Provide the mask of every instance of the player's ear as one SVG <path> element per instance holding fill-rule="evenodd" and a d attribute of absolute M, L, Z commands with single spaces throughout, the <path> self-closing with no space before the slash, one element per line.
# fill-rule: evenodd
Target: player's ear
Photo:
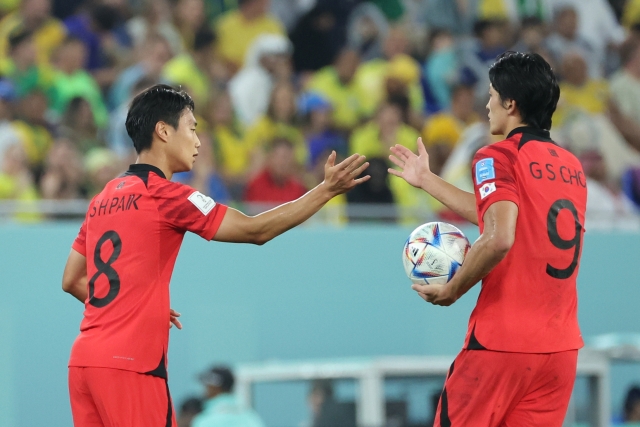
<path fill-rule="evenodd" d="M 155 128 L 155 132 L 159 139 L 160 139 L 164 142 L 167 142 L 169 138 L 169 128 L 168 124 L 162 121 L 158 121 L 156 124 Z"/>
<path fill-rule="evenodd" d="M 519 114 L 516 101 L 511 99 L 508 99 L 503 102 L 504 107 L 509 115 L 514 115 Z"/>

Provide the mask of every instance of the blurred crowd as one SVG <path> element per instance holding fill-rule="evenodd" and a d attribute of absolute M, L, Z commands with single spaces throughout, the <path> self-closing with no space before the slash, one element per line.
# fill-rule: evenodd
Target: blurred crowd
<path fill-rule="evenodd" d="M 368 156 L 372 180 L 332 203 L 339 212 L 336 221 L 348 220 L 350 205 L 384 205 L 392 209 L 391 220 L 410 218 L 426 206 L 441 219 L 456 221 L 455 216 L 425 194 L 388 175 L 388 147 L 399 143 L 415 150 L 418 137 L 428 146 L 431 170 L 465 190 L 473 191 L 469 165 L 475 150 L 497 139 L 489 135 L 485 106 L 488 99 L 488 66 L 505 50 L 537 52 L 550 62 L 560 79 L 561 97 L 553 122 L 552 137 L 580 157 L 589 180 L 589 208 L 592 212 L 625 216 L 640 208 L 640 0 L 103 0 L 0 0 L 0 198 L 30 203 L 37 200 L 89 199 L 107 183 L 137 158 L 124 126 L 129 100 L 143 89 L 160 82 L 182 87 L 194 97 L 201 149 L 193 170 L 174 177 L 225 203 L 265 207 L 295 199 L 322 180 L 327 156 L 334 149 L 341 158 L 355 152 Z"/>

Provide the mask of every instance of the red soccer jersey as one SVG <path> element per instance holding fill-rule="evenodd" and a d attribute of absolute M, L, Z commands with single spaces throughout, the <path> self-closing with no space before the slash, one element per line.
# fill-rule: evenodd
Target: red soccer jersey
<path fill-rule="evenodd" d="M 547 353 L 578 349 L 583 345 L 577 317 L 577 293 L 576 284 L 582 243 L 587 196 L 586 179 L 580 163 L 573 154 L 556 145 L 549 137 L 549 132 L 530 128 L 517 128 L 509 134 L 506 140 L 481 148 L 474 157 L 472 169 L 480 231 L 484 229 L 483 217 L 489 206 L 498 201 L 511 201 L 519 207 L 514 244 L 504 259 L 484 278 L 477 304 L 471 315 L 465 345 L 467 349 L 485 348 L 490 350 L 531 353 Z"/>
<path fill-rule="evenodd" d="M 69 366 L 114 368 L 152 374 L 166 378 L 166 368 L 169 331 L 169 282 L 185 231 L 191 231 L 208 240 L 213 238 L 223 219 L 227 208 L 188 186 L 168 181 L 160 169 L 150 165 L 136 164 L 120 177 L 109 182 L 101 193 L 91 201 L 85 220 L 72 248 L 87 257 L 88 294 L 80 333 L 72 348 Z"/>

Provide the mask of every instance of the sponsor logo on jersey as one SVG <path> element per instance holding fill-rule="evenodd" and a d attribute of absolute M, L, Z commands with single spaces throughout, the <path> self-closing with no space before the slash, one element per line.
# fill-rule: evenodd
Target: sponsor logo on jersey
<path fill-rule="evenodd" d="M 187 199 L 202 212 L 205 216 L 209 214 L 216 204 L 213 199 L 203 194 L 198 191 L 193 192 Z"/>
<path fill-rule="evenodd" d="M 476 184 L 478 185 L 485 181 L 491 180 L 496 178 L 494 166 L 494 158 L 486 158 L 478 161 L 475 166 Z"/>
<path fill-rule="evenodd" d="M 496 191 L 496 186 L 495 182 L 490 182 L 492 183 L 487 183 L 481 186 L 479 190 L 481 198 L 482 200 L 490 194 Z"/>

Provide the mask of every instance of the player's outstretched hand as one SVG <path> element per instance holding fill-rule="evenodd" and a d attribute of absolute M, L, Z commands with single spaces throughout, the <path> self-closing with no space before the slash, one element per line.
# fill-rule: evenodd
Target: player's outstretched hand
<path fill-rule="evenodd" d="M 336 195 L 344 193 L 348 191 L 357 185 L 368 180 L 371 177 L 368 175 L 358 178 L 369 165 L 365 157 L 355 153 L 338 164 L 335 164 L 336 156 L 336 152 L 332 151 L 327 160 L 325 167 L 325 177 L 324 182 L 331 194 Z"/>
<path fill-rule="evenodd" d="M 392 163 L 399 167 L 400 169 L 389 168 L 389 173 L 402 178 L 414 187 L 420 188 L 431 172 L 429 165 L 429 156 L 423 143 L 422 138 L 418 138 L 417 143 L 418 151 L 417 155 L 407 148 L 398 144 L 390 148 L 392 153 L 389 157 Z"/>
<path fill-rule="evenodd" d="M 182 329 L 182 325 L 180 321 L 177 319 L 182 315 L 173 309 L 170 309 L 170 319 L 169 328 L 173 327 L 174 324 L 178 329 Z"/>
<path fill-rule="evenodd" d="M 437 284 L 425 285 L 413 284 L 412 289 L 416 291 L 421 298 L 435 305 L 446 306 L 452 305 L 456 300 L 455 296 L 449 291 L 449 287 L 447 285 Z"/>

